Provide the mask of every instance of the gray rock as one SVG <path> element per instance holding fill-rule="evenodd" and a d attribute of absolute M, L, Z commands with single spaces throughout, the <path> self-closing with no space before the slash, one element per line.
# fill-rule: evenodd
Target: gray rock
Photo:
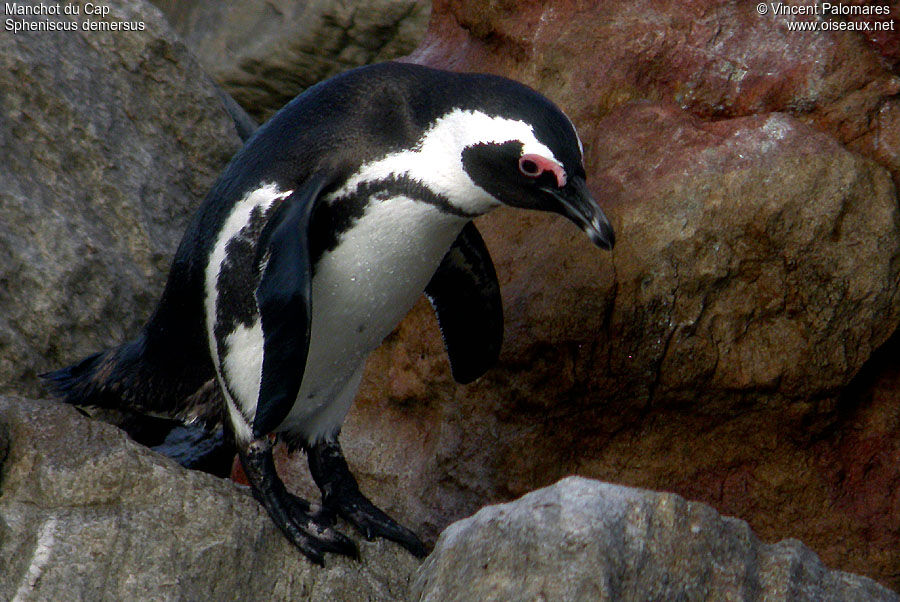
<path fill-rule="evenodd" d="M 424 35 L 430 12 L 430 3 L 426 0 L 376 0 L 368 2 L 335 2 L 331 0 L 243 0 L 236 2 L 197 0 L 154 0 L 210 73 L 243 106 L 259 119 L 264 119 L 305 88 L 332 75 L 356 66 L 395 58 L 410 53 Z"/>
<path fill-rule="evenodd" d="M 759 541 L 744 521 L 721 516 L 707 505 L 687 501 L 676 495 L 629 488 L 571 476 L 550 487 L 537 490 L 512 503 L 486 507 L 470 518 L 454 523 L 442 533 L 435 549 L 416 574 L 412 587 L 413 599 L 424 600 L 795 600 L 825 601 L 900 600 L 898 596 L 867 578 L 827 569 L 813 552 L 794 539 L 769 545 Z"/>
<path fill-rule="evenodd" d="M 111 0 L 109 21 L 143 22 L 145 31 L 40 31 L 0 35 L 0 216 L 0 390 L 35 395 L 40 390 L 35 374 L 76 360 L 90 352 L 119 343 L 135 334 L 150 312 L 161 291 L 170 261 L 189 217 L 240 143 L 235 120 L 250 128 L 238 107 L 224 108 L 224 94 L 199 67 L 156 8 L 141 0 Z M 66 17 L 40 16 L 19 19 L 44 22 L 65 21 Z M 98 20 L 81 13 L 75 23 Z"/>
<path fill-rule="evenodd" d="M 276 600 L 299 599 L 330 600 L 394 600 L 404 597 L 418 561 L 394 544 L 360 542 L 361 561 L 328 555 L 325 570 L 315 566 L 289 545 L 247 489 L 203 473 L 183 469 L 170 460 L 130 441 L 121 431 L 105 423 L 84 419 L 71 407 L 13 397 L 0 397 L 0 458 L 3 462 L 0 504 L 0 600 Z"/>

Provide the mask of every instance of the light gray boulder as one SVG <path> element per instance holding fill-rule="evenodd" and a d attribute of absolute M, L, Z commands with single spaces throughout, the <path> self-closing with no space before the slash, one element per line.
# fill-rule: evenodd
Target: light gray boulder
<path fill-rule="evenodd" d="M 412 599 L 432 601 L 469 600 L 675 600 L 690 601 L 739 600 L 830 601 L 900 601 L 900 597 L 867 578 L 828 569 L 810 549 L 794 539 L 768 545 L 759 541 L 745 521 L 721 516 L 710 507 L 670 494 L 635 489 L 571 476 L 550 487 L 534 491 L 513 502 L 484 508 L 471 517 L 454 523 L 442 533 L 432 554 L 417 572 L 412 588 Z"/>

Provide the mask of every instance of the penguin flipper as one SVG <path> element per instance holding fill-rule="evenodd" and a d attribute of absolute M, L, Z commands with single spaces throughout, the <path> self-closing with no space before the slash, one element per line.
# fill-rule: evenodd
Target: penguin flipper
<path fill-rule="evenodd" d="M 435 310 L 450 361 L 452 375 L 457 382 L 465 384 L 477 379 L 492 366 L 498 358 L 503 336 L 503 315 L 499 284 L 490 255 L 479 232 L 473 223 L 469 221 L 463 229 L 442 261 L 425 290 L 426 295 Z"/>
<path fill-rule="evenodd" d="M 260 236 L 257 259 L 264 266 L 256 294 L 263 334 L 263 356 L 261 380 L 256 410 L 252 426 L 254 437 L 260 437 L 273 431 L 288 415 L 299 391 L 309 348 L 311 316 L 311 262 L 308 240 L 310 218 L 316 199 L 326 184 L 326 177 L 314 177 L 285 199 L 265 227 Z"/>

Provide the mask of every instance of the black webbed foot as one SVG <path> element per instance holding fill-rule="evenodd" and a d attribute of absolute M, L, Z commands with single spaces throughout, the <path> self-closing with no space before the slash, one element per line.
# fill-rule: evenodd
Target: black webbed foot
<path fill-rule="evenodd" d="M 292 513 L 310 513 L 311 506 L 309 502 L 285 490 L 285 496 L 284 501 Z M 254 498 L 262 505 L 266 508 L 266 501 L 264 495 L 259 491 L 251 487 L 251 492 Z M 329 521 L 327 516 L 321 516 L 322 520 L 317 521 L 321 524 L 328 526 L 333 525 L 334 521 L 333 519 Z M 319 519 L 321 512 L 311 514 Z"/>
<path fill-rule="evenodd" d="M 412 531 L 402 526 L 379 509 L 360 492 L 357 482 L 351 473 L 337 441 L 319 441 L 307 450 L 310 470 L 315 481 L 322 493 L 323 509 L 332 511 L 355 527 L 368 539 L 380 537 L 396 542 L 418 558 L 424 558 L 427 554 L 424 545 Z"/>
<path fill-rule="evenodd" d="M 309 503 L 288 492 L 276 472 L 272 455 L 272 444 L 265 440 L 256 440 L 239 450 L 240 459 L 254 495 L 263 505 L 274 522 L 291 542 L 314 563 L 324 567 L 324 553 L 331 552 L 358 558 L 358 549 L 353 541 L 332 528 L 333 521 L 329 521 L 327 517 L 309 513 Z"/>

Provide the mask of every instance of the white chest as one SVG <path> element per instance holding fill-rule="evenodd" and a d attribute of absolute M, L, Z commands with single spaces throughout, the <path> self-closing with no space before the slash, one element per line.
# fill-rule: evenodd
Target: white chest
<path fill-rule="evenodd" d="M 336 247 L 322 256 L 316 265 L 312 286 L 312 318 L 310 347 L 300 392 L 292 413 L 284 424 L 303 430 L 317 431 L 343 420 L 356 388 L 355 376 L 367 357 L 396 326 L 417 300 L 465 223 L 465 219 L 441 211 L 433 206 L 404 197 L 396 197 L 370 205 L 367 210 L 340 239 Z"/>
<path fill-rule="evenodd" d="M 319 352 L 359 354 L 366 355 L 391 331 L 408 311 L 421 293 L 466 221 L 442 212 L 432 206 L 403 197 L 398 197 L 372 205 L 350 230 L 344 233 L 335 249 L 324 254 L 316 266 L 312 294 L 312 339 Z M 336 342 L 349 345 L 343 350 L 336 348 Z"/>

